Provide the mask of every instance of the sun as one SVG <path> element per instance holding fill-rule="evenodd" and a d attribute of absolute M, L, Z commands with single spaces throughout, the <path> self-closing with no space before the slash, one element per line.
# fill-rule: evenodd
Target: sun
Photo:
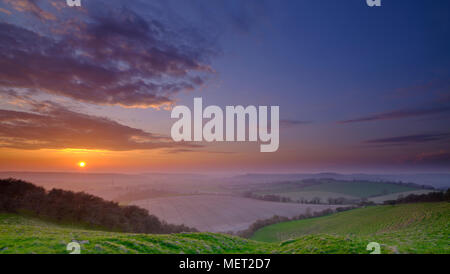
<path fill-rule="evenodd" d="M 79 162 L 78 165 L 79 167 L 84 168 L 86 165 L 86 163 L 82 161 L 83 162 Z"/>

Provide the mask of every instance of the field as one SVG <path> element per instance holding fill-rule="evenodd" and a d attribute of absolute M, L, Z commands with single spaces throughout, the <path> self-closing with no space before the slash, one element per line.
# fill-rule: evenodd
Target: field
<path fill-rule="evenodd" d="M 38 219 L 19 216 L 11 214 L 0 214 L 0 253 L 68 253 L 65 248 L 69 242 L 78 241 L 81 245 L 81 253 L 88 253 L 202 253 L 225 252 L 229 253 L 249 251 L 256 252 L 267 245 L 234 237 L 225 236 L 218 234 L 202 233 L 167 235 L 153 235 L 120 233 L 96 231 L 73 227 L 66 225 L 58 225 L 42 221 Z"/>
<path fill-rule="evenodd" d="M 259 230 L 253 235 L 252 239 L 267 242 L 276 242 L 322 234 L 349 239 L 357 238 L 369 242 L 377 242 L 393 252 L 408 253 L 450 253 L 450 203 L 422 203 L 420 204 L 410 204 L 391 206 L 376 206 L 358 209 L 317 218 L 281 223 L 265 227 Z"/>
<path fill-rule="evenodd" d="M 148 209 L 150 213 L 169 223 L 178 224 L 183 224 L 194 227 L 203 232 L 234 232 L 246 229 L 257 220 L 270 218 L 275 215 L 291 217 L 302 214 L 309 208 L 311 213 L 323 210 L 327 208 L 334 208 L 357 202 L 363 197 L 371 196 L 369 200 L 381 203 L 385 199 L 391 199 L 397 194 L 405 194 L 414 191 L 423 191 L 413 187 L 388 183 L 346 180 L 342 179 L 326 179 L 322 178 L 280 181 L 276 181 L 284 178 L 274 178 L 258 177 L 248 182 L 239 178 L 235 180 L 218 176 L 187 174 L 141 174 L 135 175 L 113 174 L 65 173 L 0 173 L 0 177 L 14 177 L 28 180 L 49 190 L 53 188 L 84 192 L 98 196 L 107 200 L 113 200 L 123 205 L 136 205 Z M 290 198 L 294 201 L 299 200 L 313 201 L 319 198 L 322 205 L 269 202 L 242 197 L 247 190 L 257 194 L 274 194 Z M 330 201 L 341 205 L 328 205 L 328 199 L 346 198 L 340 202 Z M 323 174 L 319 176 L 331 176 L 331 174 Z M 270 181 L 265 182 L 264 178 Z"/>
<path fill-rule="evenodd" d="M 184 224 L 196 228 L 200 231 L 219 232 L 237 231 L 246 229 L 254 222 L 259 219 L 266 219 L 276 215 L 288 217 L 292 217 L 306 213 L 309 207 L 311 213 L 323 210 L 329 208 L 334 208 L 337 206 L 286 203 L 270 202 L 226 195 L 192 195 L 188 196 L 182 196 L 164 197 L 134 201 L 131 204 L 144 208 L 161 219 L 174 224 Z"/>
<path fill-rule="evenodd" d="M 416 189 L 411 187 L 393 184 L 385 183 L 378 183 L 359 181 L 352 182 L 348 181 L 332 181 L 328 182 L 324 182 L 316 185 L 308 186 L 302 189 L 306 192 L 311 191 L 319 191 L 330 192 L 362 198 L 380 195 L 387 193 L 395 193 L 408 191 Z"/>
<path fill-rule="evenodd" d="M 271 184 L 267 184 L 261 189 L 255 188 L 255 194 L 260 195 L 274 194 L 279 196 L 291 198 L 293 200 L 310 200 L 319 198 L 321 203 L 327 203 L 328 199 L 344 198 L 348 200 L 356 200 L 364 198 L 383 196 L 398 193 L 405 193 L 419 190 L 418 188 L 391 183 L 356 181 L 344 181 L 321 179 L 316 181 L 311 186 L 301 181 L 297 182 L 285 182 Z"/>
<path fill-rule="evenodd" d="M 154 235 L 119 233 L 88 230 L 48 223 L 32 218 L 27 218 L 10 214 L 0 214 L 0 254 L 68 254 L 66 247 L 69 242 L 77 241 L 80 245 L 82 254 L 162 254 L 262 254 L 295 253 L 368 253 L 365 249 L 366 243 L 356 240 L 347 240 L 337 237 L 325 235 L 318 237 L 305 237 L 296 241 L 280 244 L 267 243 L 254 241 L 224 234 L 210 233 L 198 233 L 163 235 Z"/>
<path fill-rule="evenodd" d="M 274 194 L 282 197 L 286 197 L 291 198 L 293 201 L 300 200 L 312 201 L 311 200 L 319 198 L 321 203 L 327 203 L 329 198 L 333 199 L 344 198 L 348 200 L 355 200 L 359 199 L 359 197 L 338 193 L 333 192 L 319 191 L 305 191 L 301 190 L 303 191 L 281 192 L 256 192 L 257 195 L 263 195 Z"/>
<path fill-rule="evenodd" d="M 58 225 L 33 218 L 10 214 L 0 214 L 0 253 L 54 253 L 67 254 L 66 244 L 75 241 L 81 244 L 81 253 L 141 253 L 200 254 L 221 253 L 227 254 L 248 253 L 256 254 L 301 253 L 370 253 L 365 249 L 368 243 L 374 241 L 380 243 L 382 253 L 450 253 L 449 231 L 450 203 L 431 203 L 390 206 L 379 206 L 359 209 L 323 217 L 274 225 L 264 228 L 256 233 L 253 240 L 217 233 L 192 233 L 165 235 L 155 235 L 120 233 L 89 230 L 70 225 Z M 291 239 L 276 243 L 276 235 L 295 235 L 296 239 Z"/>
<path fill-rule="evenodd" d="M 383 203 L 384 201 L 391 200 L 395 200 L 402 196 L 405 197 L 412 194 L 419 195 L 437 191 L 438 190 L 427 190 L 423 189 L 425 190 L 414 190 L 410 191 L 390 194 L 379 196 L 369 198 L 368 200 L 377 203 Z"/>

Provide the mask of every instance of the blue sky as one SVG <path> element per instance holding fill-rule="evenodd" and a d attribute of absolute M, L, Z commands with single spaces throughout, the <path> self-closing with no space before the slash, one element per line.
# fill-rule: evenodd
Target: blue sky
<path fill-rule="evenodd" d="M 163 166 L 178 170 L 192 154 L 209 159 L 191 167 L 196 170 L 209 169 L 208 164 L 226 169 L 289 171 L 382 171 L 386 170 L 411 171 L 449 171 L 450 155 L 450 53 L 449 1 L 384 0 L 381 7 L 368 7 L 364 0 L 276 1 L 84 1 L 82 8 L 65 8 L 63 1 L 18 1 L 2 0 L 0 4 L 0 20 L 2 24 L 4 69 L 0 73 L 4 81 L 0 81 L 0 91 L 5 98 L 0 105 L 2 109 L 52 116 L 63 108 L 69 120 L 79 113 L 90 115 L 93 120 L 106 118 L 123 126 L 142 131 L 139 136 L 146 136 L 151 144 L 143 147 L 127 140 L 111 138 L 111 145 L 100 148 L 112 151 L 161 150 L 164 158 L 174 158 Z M 280 150 L 275 154 L 261 155 L 255 144 L 202 143 L 200 148 L 194 147 L 182 148 L 145 134 L 169 135 L 171 126 L 170 111 L 164 110 L 164 104 L 192 105 L 193 98 L 200 96 L 206 105 L 279 105 L 282 125 Z M 29 129 L 15 125 L 24 132 L 25 144 L 12 134 L 9 126 L 2 131 L 4 149 L 20 150 L 26 159 L 30 142 L 41 143 L 32 149 L 60 149 L 65 146 L 60 136 L 26 136 Z M 12 57 L 25 64 L 21 67 L 5 67 L 17 47 L 30 55 L 26 58 Z M 67 148 L 92 149 L 99 145 L 86 136 L 84 145 L 78 142 L 67 142 Z M 37 39 L 38 35 L 46 38 L 35 45 L 45 56 L 25 44 L 26 39 Z M 65 69 L 76 77 L 64 79 L 60 74 L 64 58 L 70 61 Z M 135 133 L 117 125 L 118 136 L 124 137 Z M 8 35 L 12 33 L 24 39 L 14 46 Z M 34 76 L 33 80 L 19 74 L 20 70 Z M 47 169 L 57 169 L 49 157 Z M 111 49 L 114 54 L 101 51 L 102 47 Z M 55 45 L 63 45 L 61 52 L 54 50 Z M 77 52 L 85 54 L 75 59 Z M 75 130 L 83 131 L 86 124 Z M 129 49 L 120 48 L 121 43 Z"/>

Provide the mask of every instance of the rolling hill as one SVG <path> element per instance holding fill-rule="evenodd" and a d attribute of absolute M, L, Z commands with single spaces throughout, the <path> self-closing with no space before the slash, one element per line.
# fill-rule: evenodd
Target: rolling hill
<path fill-rule="evenodd" d="M 391 206 L 376 206 L 352 210 L 327 216 L 303 220 L 280 223 L 265 227 L 259 230 L 253 235 L 252 239 L 267 242 L 278 242 L 298 238 L 311 237 L 324 234 L 336 237 L 343 237 L 350 240 L 356 239 L 367 242 L 377 242 L 394 252 L 407 253 L 450 253 L 450 203 L 444 202 L 442 203 L 430 203 L 406 204 Z"/>
<path fill-rule="evenodd" d="M 191 254 L 230 253 L 253 253 L 257 254 L 268 253 L 369 253 L 366 249 L 368 242 L 377 241 L 382 245 L 382 253 L 449 253 L 449 223 L 450 203 L 428 203 L 426 204 L 411 204 L 391 206 L 380 206 L 358 209 L 313 219 L 278 224 L 266 227 L 257 232 L 251 240 L 229 235 L 214 233 L 188 233 L 165 235 L 137 234 L 88 230 L 78 226 L 69 224 L 64 225 L 47 222 L 39 219 L 12 214 L 0 214 L 0 253 L 67 253 L 66 246 L 69 242 L 76 241 L 81 244 L 81 253 L 187 253 Z M 297 239 L 288 239 L 277 243 L 277 235 L 289 235 L 295 235 Z"/>
<path fill-rule="evenodd" d="M 300 240 L 282 245 L 255 241 L 224 234 L 212 233 L 188 233 L 165 235 L 137 234 L 108 232 L 88 230 L 67 225 L 57 225 L 37 219 L 11 214 L 0 214 L 0 254 L 68 254 L 66 247 L 69 242 L 77 241 L 81 246 L 81 254 L 158 254 L 162 253 L 167 254 L 258 254 L 285 253 L 366 253 L 365 248 L 366 243 L 355 240 L 347 241 L 339 237 L 325 236 L 317 238 L 313 237 L 306 237 Z"/>

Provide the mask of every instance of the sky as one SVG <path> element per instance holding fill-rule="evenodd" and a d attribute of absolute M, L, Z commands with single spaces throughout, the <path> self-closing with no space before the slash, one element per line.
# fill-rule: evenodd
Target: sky
<path fill-rule="evenodd" d="M 149 172 L 366 172 L 379 173 L 406 172 L 450 172 L 450 162 L 450 5 L 449 1 L 382 0 L 382 7 L 368 7 L 365 0 L 284 0 L 234 0 L 222 1 L 188 0 L 150 1 L 82 0 L 82 7 L 68 7 L 64 0 L 0 0 L 0 170 L 30 171 Z M 195 97 L 202 97 L 204 105 L 280 106 L 280 146 L 277 152 L 261 153 L 256 142 L 173 142 L 169 132 L 175 120 L 170 118 L 171 108 L 177 105 L 192 106 Z M 77 165 L 81 160 L 87 164 L 83 169 Z"/>

